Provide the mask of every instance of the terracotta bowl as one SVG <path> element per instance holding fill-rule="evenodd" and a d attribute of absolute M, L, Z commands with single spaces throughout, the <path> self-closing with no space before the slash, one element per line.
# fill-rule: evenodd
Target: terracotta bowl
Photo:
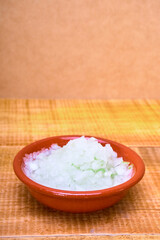
<path fill-rule="evenodd" d="M 91 191 L 69 191 L 50 188 L 39 184 L 33 181 L 26 176 L 22 169 L 23 165 L 23 157 L 27 154 L 40 150 L 45 147 L 50 147 L 52 143 L 56 143 L 61 146 L 65 145 L 69 140 L 74 139 L 81 136 L 77 135 L 67 135 L 65 136 L 57 136 L 44 139 L 34 142 L 20 150 L 15 157 L 13 164 L 14 169 L 15 173 L 20 180 L 26 185 L 32 196 L 40 202 L 52 208 L 64 211 L 71 212 L 89 212 L 98 210 L 103 209 L 109 207 L 117 202 L 122 199 L 128 190 L 138 182 L 140 181 L 144 174 L 145 170 L 144 164 L 142 160 L 134 151 L 127 147 L 119 143 L 110 140 L 94 137 L 103 145 L 109 143 L 112 147 L 114 151 L 116 151 L 119 157 L 123 157 L 124 161 L 131 162 L 134 166 L 134 173 L 131 179 L 120 185 L 106 189 Z M 85 137 L 91 137 L 90 135 Z"/>

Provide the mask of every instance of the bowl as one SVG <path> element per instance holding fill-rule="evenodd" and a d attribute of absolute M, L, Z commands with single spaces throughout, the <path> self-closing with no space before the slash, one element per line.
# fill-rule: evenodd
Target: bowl
<path fill-rule="evenodd" d="M 23 162 L 23 157 L 27 154 L 40 150 L 43 148 L 47 148 L 51 146 L 51 144 L 57 143 L 60 147 L 64 145 L 69 141 L 82 136 L 78 135 L 67 135 L 65 136 L 56 136 L 48 138 L 43 139 L 32 143 L 28 145 L 22 149 L 18 152 L 14 159 L 13 166 L 15 173 L 20 180 L 26 185 L 29 191 L 34 198 L 43 204 L 55 209 L 74 213 L 89 212 L 98 210 L 106 208 L 111 206 L 121 200 L 130 188 L 140 181 L 143 176 L 145 171 L 145 167 L 142 159 L 138 156 L 136 152 L 125 146 L 119 143 L 115 142 L 111 140 L 95 137 L 101 145 L 109 144 L 112 146 L 113 150 L 117 152 L 118 157 L 123 157 L 123 160 L 129 162 L 133 164 L 134 173 L 132 177 L 127 181 L 119 185 L 109 188 L 100 190 L 90 191 L 75 191 L 55 189 L 41 185 L 35 182 L 26 176 L 23 170 L 24 160 Z M 92 137 L 90 136 L 84 136 L 87 137 Z"/>

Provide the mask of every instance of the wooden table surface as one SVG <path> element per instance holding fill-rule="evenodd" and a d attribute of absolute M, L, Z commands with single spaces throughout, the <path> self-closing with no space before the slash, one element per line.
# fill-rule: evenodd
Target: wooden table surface
<path fill-rule="evenodd" d="M 29 240 L 54 239 L 63 240 L 61 239 L 94 240 L 113 239 L 118 240 L 123 239 L 127 240 L 148 239 L 160 239 L 160 131 L 160 101 L 152 100 L 127 100 L 123 101 L 113 100 L 108 101 L 94 100 L 15 100 L 0 99 L 0 104 L 0 235 L 1 239 L 16 239 Z M 42 205 L 32 198 L 23 184 L 18 180 L 13 171 L 12 164 L 15 154 L 25 145 L 39 139 L 55 135 L 64 135 L 67 134 L 73 134 L 92 135 L 111 139 L 120 142 L 129 146 L 139 154 L 143 159 L 145 163 L 146 171 L 144 178 L 135 186 L 130 190 L 124 199 L 112 207 L 92 213 L 74 214 L 56 211 Z"/>

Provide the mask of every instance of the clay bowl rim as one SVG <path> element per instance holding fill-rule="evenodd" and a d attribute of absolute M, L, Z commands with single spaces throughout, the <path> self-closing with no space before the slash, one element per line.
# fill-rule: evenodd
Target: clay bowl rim
<path fill-rule="evenodd" d="M 107 144 L 108 143 L 119 148 L 123 148 L 126 152 L 132 153 L 134 158 L 132 163 L 133 163 L 135 171 L 134 175 L 127 181 L 119 185 L 109 188 L 99 190 L 85 191 L 77 191 L 63 190 L 47 187 L 35 182 L 26 176 L 22 169 L 23 158 L 25 154 L 25 153 L 29 153 L 29 149 L 40 144 L 44 142 L 45 143 L 52 140 L 53 139 L 71 140 L 82 136 L 83 135 L 61 135 L 59 136 L 55 136 L 41 139 L 31 143 L 28 145 L 22 148 L 16 155 L 13 162 L 13 167 L 14 171 L 17 176 L 27 187 L 44 195 L 54 196 L 68 198 L 76 198 L 80 199 L 85 198 L 90 198 L 105 197 L 119 194 L 120 193 L 127 190 L 133 186 L 141 180 L 144 175 L 145 171 L 145 166 L 143 161 L 139 155 L 134 151 L 128 147 L 120 143 L 107 139 L 95 136 L 91 136 L 85 135 L 86 138 L 94 137 L 95 138 L 101 143 Z"/>

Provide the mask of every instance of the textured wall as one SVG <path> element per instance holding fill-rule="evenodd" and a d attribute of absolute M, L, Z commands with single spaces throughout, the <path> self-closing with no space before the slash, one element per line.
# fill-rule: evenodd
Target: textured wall
<path fill-rule="evenodd" d="M 155 1 L 145 0 L 131 0 L 127 1 L 121 0 L 39 0 L 0 0 L 0 97 L 8 97 L 71 98 L 158 98 L 160 91 L 160 0 Z"/>

